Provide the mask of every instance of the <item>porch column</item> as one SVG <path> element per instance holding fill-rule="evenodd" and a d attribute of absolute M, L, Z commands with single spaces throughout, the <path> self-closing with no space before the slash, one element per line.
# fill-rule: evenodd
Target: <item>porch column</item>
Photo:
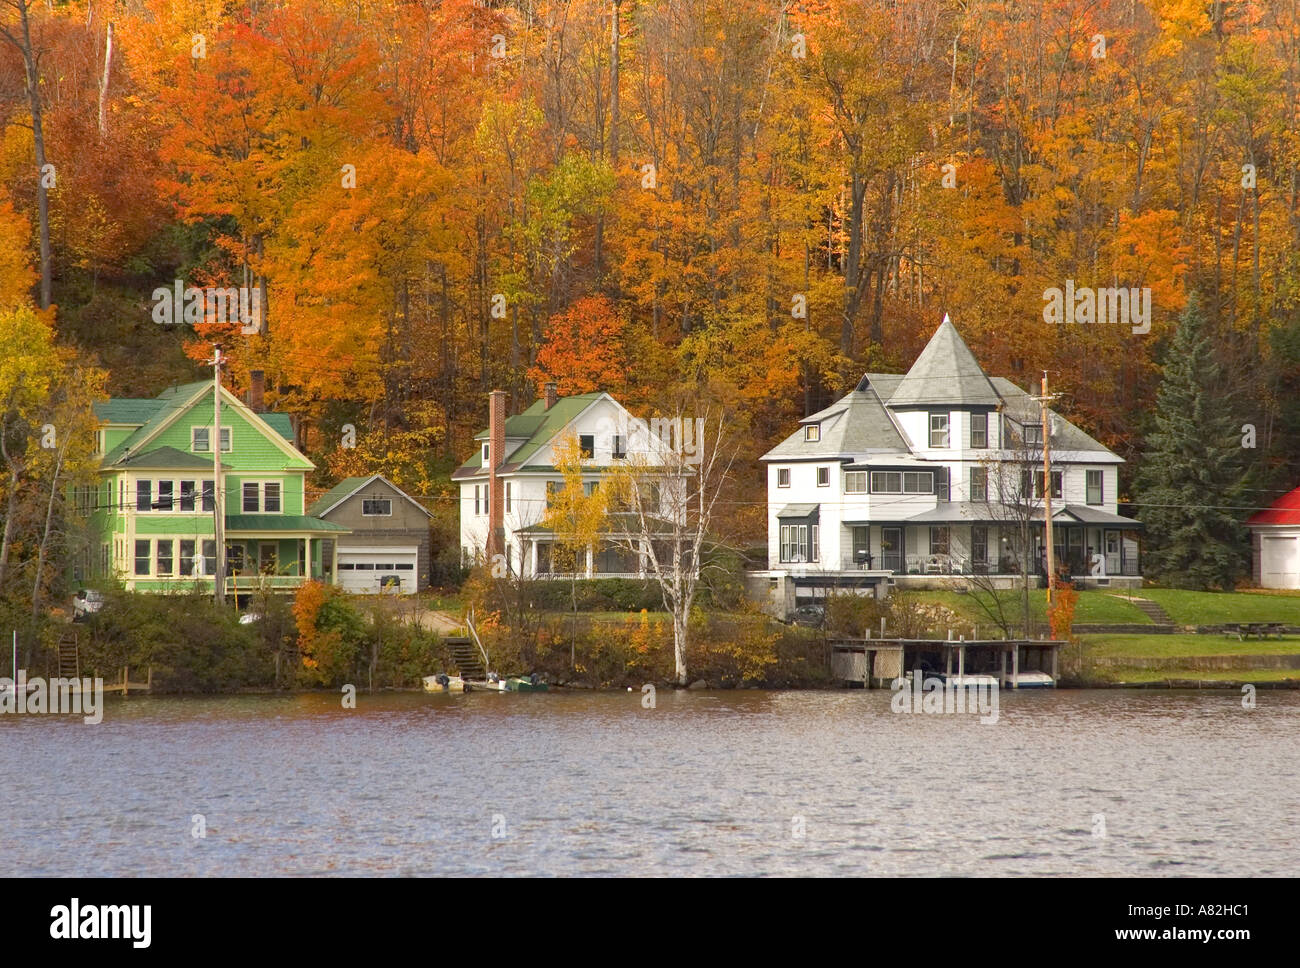
<path fill-rule="evenodd" d="M 305 579 L 311 579 L 313 568 L 312 549 L 312 540 L 309 536 L 304 539 L 304 567 L 302 572 L 299 577 Z"/>
<path fill-rule="evenodd" d="M 964 667 L 965 645 L 960 645 L 958 651 L 958 658 L 959 662 L 958 669 L 958 673 L 959 677 L 964 677 Z"/>
<path fill-rule="evenodd" d="M 339 543 L 337 537 L 333 540 L 332 551 L 331 584 L 337 585 L 339 580 L 338 563 L 338 553 Z"/>
<path fill-rule="evenodd" d="M 1012 680 L 1011 689 L 1018 689 L 1019 654 L 1019 644 L 1013 644 L 1012 659 Z"/>
<path fill-rule="evenodd" d="M 1007 655 L 1006 648 L 999 649 L 1000 659 L 1000 663 L 999 684 L 1000 688 L 1005 688 L 1006 682 L 1006 675 Z"/>

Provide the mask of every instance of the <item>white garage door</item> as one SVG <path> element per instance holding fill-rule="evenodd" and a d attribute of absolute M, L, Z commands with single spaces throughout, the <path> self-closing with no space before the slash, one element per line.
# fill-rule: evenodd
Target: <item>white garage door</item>
<path fill-rule="evenodd" d="M 1261 572 L 1262 586 L 1270 588 L 1300 588 L 1300 538 L 1293 536 L 1263 536 L 1261 548 Z"/>
<path fill-rule="evenodd" d="M 388 547 L 340 547 L 338 553 L 339 585 L 349 592 L 371 594 L 379 592 L 408 594 L 417 591 L 418 550 L 416 546 Z"/>

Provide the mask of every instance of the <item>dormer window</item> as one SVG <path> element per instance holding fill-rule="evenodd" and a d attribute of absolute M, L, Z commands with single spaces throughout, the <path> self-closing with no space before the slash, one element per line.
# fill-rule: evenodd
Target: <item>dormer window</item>
<path fill-rule="evenodd" d="M 805 442 L 818 442 L 820 439 L 820 423 L 813 423 L 805 426 Z"/>
<path fill-rule="evenodd" d="M 489 461 L 489 454 L 490 444 L 486 442 L 482 444 L 481 453 L 482 463 L 486 466 Z"/>

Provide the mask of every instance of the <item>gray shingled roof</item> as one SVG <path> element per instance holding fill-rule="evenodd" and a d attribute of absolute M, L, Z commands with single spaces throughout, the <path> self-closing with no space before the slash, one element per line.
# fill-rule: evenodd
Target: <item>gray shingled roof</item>
<path fill-rule="evenodd" d="M 931 405 L 996 406 L 1000 401 L 997 393 L 971 351 L 946 315 L 942 322 L 908 372 L 887 401 L 892 408 L 922 407 Z"/>
<path fill-rule="evenodd" d="M 803 420 L 797 430 L 765 455 L 764 460 L 834 458 L 871 453 L 909 453 L 908 448 L 876 393 L 868 389 L 852 391 L 834 405 Z M 820 423 L 820 439 L 815 442 L 804 441 L 804 425 Z"/>
<path fill-rule="evenodd" d="M 1049 413 L 1057 419 L 1056 432 L 1052 435 L 1051 444 L 1053 450 L 1107 453 L 1120 459 L 1109 449 L 1055 411 L 1049 409 Z M 1039 406 L 1025 390 L 1006 378 L 994 377 L 991 381 L 996 390 L 1000 393 L 1005 402 L 1004 414 L 1020 422 L 1031 420 L 1037 424 L 1040 420 L 1041 411 Z"/>

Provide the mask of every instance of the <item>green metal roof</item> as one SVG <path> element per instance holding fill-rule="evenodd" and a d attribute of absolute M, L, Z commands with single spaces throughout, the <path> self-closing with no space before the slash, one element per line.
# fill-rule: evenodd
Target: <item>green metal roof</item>
<path fill-rule="evenodd" d="M 169 446 L 163 446 L 156 449 L 133 455 L 119 461 L 118 466 L 123 467 L 151 469 L 188 469 L 212 471 L 214 462 L 210 459 L 184 452 Z M 223 465 L 223 470 L 229 470 L 228 465 Z"/>
<path fill-rule="evenodd" d="M 605 394 L 597 392 L 562 397 L 548 410 L 543 399 L 539 399 L 521 413 L 506 420 L 506 438 L 525 438 L 524 442 L 509 455 L 506 465 L 510 470 L 522 466 L 573 420 Z M 481 448 L 477 448 L 473 455 L 452 473 L 452 480 L 479 474 L 483 469 Z M 488 431 L 484 430 L 475 436 L 476 441 L 486 439 Z"/>
<path fill-rule="evenodd" d="M 350 533 L 350 529 L 319 518 L 307 515 L 243 514 L 226 514 L 226 532 L 295 532 L 310 531 Z"/>
<path fill-rule="evenodd" d="M 373 475 L 361 477 L 348 477 L 341 481 L 310 505 L 308 509 L 308 514 L 317 515 L 332 507 L 369 481 Z"/>
<path fill-rule="evenodd" d="M 161 401 L 154 399 L 115 398 L 96 402 L 92 405 L 97 417 L 106 423 L 136 425 L 141 425 L 149 421 L 152 417 L 163 405 Z"/>

